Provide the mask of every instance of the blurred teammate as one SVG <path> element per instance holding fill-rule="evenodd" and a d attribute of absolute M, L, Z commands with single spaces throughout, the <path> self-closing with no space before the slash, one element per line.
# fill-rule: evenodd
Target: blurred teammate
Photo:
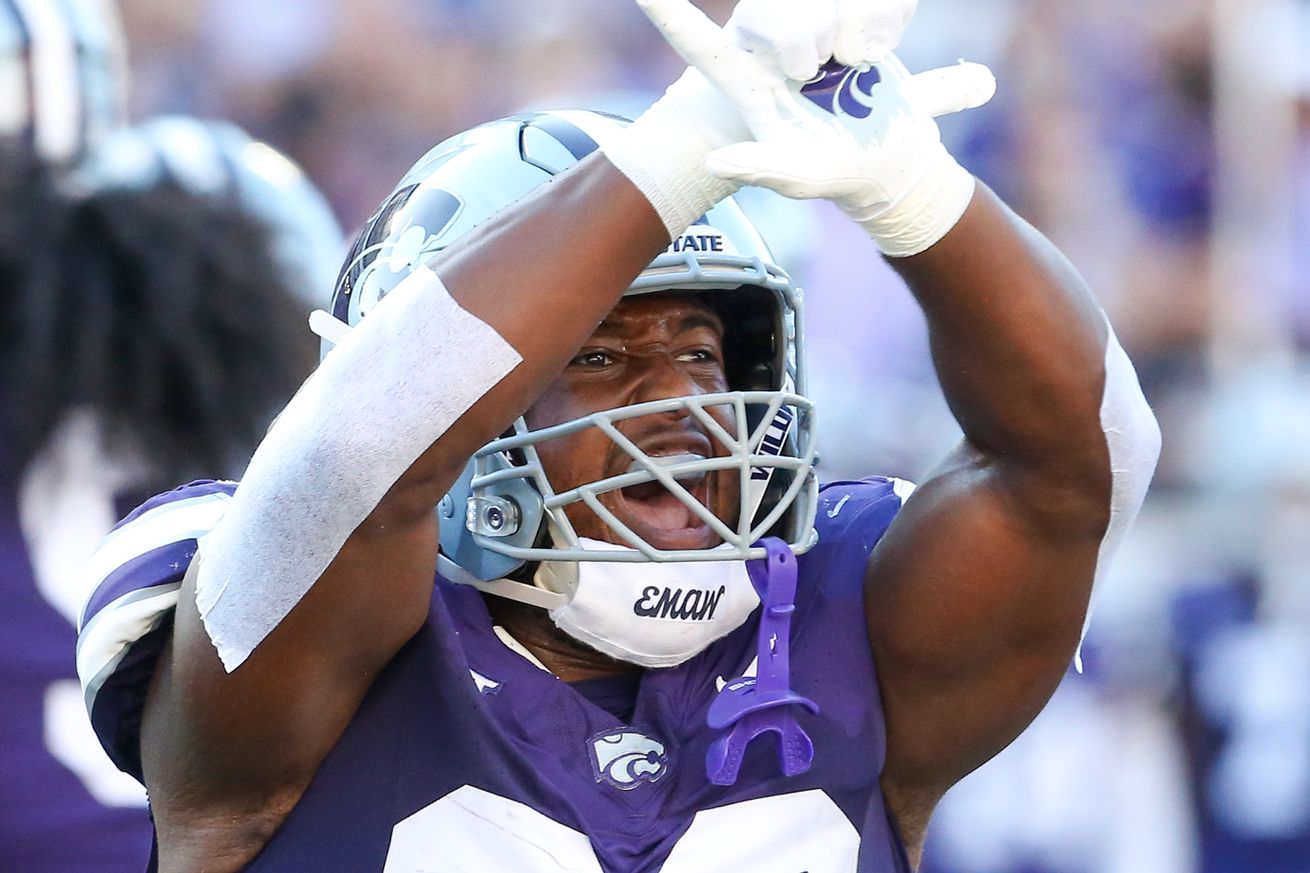
<path fill-rule="evenodd" d="M 0 870 L 121 872 L 142 870 L 149 854 L 150 828 L 142 788 L 112 767 L 89 728 L 72 657 L 82 564 L 115 519 L 144 496 L 196 471 L 229 469 L 254 446 L 269 419 L 311 365 L 312 346 L 302 341 L 300 297 L 325 280 L 303 266 L 333 259 L 339 241 L 322 200 L 287 160 L 229 127 L 179 119 L 122 128 L 125 76 L 116 11 L 106 2 L 0 1 L 0 280 L 10 297 L 0 319 L 6 382 L 0 407 L 0 524 L 4 545 L 0 560 L 0 634 L 6 642 L 0 658 L 0 765 L 7 787 L 0 795 Z"/>
<path fill-rule="evenodd" d="M 647 0 L 648 13 L 695 67 L 631 126 L 586 111 L 534 113 L 481 126 L 436 147 L 407 174 L 358 238 L 319 331 L 333 347 L 261 444 L 240 483 L 198 483 L 150 500 L 104 541 L 88 572 L 98 584 L 84 611 L 78 661 L 95 725 L 117 763 L 151 787 L 160 871 L 721 870 L 906 873 L 917 860 L 929 814 L 944 790 L 1019 734 L 1051 693 L 1076 649 L 1093 582 L 1140 504 L 1158 452 L 1158 430 L 1099 308 L 1058 252 L 981 187 L 941 147 L 933 116 L 985 103 L 993 82 L 977 64 L 911 77 L 891 54 L 914 3 L 740 3 L 727 36 L 682 0 Z M 839 203 L 892 258 L 927 314 L 941 383 L 967 439 L 920 489 L 883 477 L 816 487 L 800 296 L 727 197 L 743 181 Z"/>

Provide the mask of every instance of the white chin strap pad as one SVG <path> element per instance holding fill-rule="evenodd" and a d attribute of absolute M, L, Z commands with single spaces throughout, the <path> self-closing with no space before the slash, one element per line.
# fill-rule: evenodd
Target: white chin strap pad
<path fill-rule="evenodd" d="M 229 509 L 213 531 L 200 542 L 196 600 L 204 625 L 227 670 L 235 670 L 296 605 L 333 560 L 348 537 L 371 512 L 399 477 L 462 415 L 521 362 L 519 354 L 489 326 L 459 306 L 433 271 L 419 266 L 371 310 L 368 316 L 342 338 L 274 423 L 252 459 Z"/>
<path fill-rule="evenodd" d="M 536 574 L 537 587 L 568 594 L 568 602 L 549 613 L 555 625 L 570 636 L 613 658 L 652 669 L 679 665 L 743 624 L 760 602 L 742 560 L 652 563 L 594 561 L 542 562 Z M 582 538 L 579 545 L 589 550 L 615 550 L 613 544 Z"/>
<path fill-rule="evenodd" d="M 1093 606 L 1096 594 L 1127 531 L 1140 511 L 1161 451 L 1161 433 L 1157 422 L 1141 391 L 1133 365 L 1119 343 L 1107 320 L 1108 333 L 1105 363 L 1105 385 L 1100 416 L 1109 452 L 1112 475 L 1112 487 L 1110 520 L 1098 553 L 1093 594 Z M 1082 673 L 1081 642 L 1075 656 L 1075 667 Z M 1090 606 L 1083 628 L 1084 638 L 1091 621 L 1092 610 Z"/>

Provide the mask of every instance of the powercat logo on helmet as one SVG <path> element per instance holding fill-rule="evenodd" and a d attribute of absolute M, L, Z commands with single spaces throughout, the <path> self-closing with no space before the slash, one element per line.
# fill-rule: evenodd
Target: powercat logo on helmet
<path fill-rule="evenodd" d="M 700 254 L 724 254 L 733 255 L 738 254 L 730 239 L 720 229 L 707 225 L 693 225 L 673 241 L 665 253 L 676 254 L 688 252 Z"/>
<path fill-rule="evenodd" d="M 716 610 L 726 590 L 726 586 L 720 586 L 718 590 L 666 588 L 651 585 L 643 588 L 642 597 L 633 605 L 633 612 L 640 617 L 693 621 L 705 621 L 713 619 Z"/>

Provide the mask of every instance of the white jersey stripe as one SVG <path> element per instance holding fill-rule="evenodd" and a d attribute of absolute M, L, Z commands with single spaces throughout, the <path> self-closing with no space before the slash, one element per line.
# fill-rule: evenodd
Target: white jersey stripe
<path fill-rule="evenodd" d="M 154 628 L 176 605 L 181 583 L 176 581 L 146 589 L 130 592 L 107 606 L 97 614 L 79 634 L 76 656 L 77 670 L 89 712 L 100 685 L 130 646 Z"/>
<path fill-rule="evenodd" d="M 157 548 L 190 539 L 195 539 L 210 532 L 227 509 L 232 497 L 222 491 L 163 504 L 150 510 L 131 522 L 110 533 L 90 559 L 86 572 L 85 596 L 80 613 L 84 622 L 86 606 L 104 581 L 126 563 Z"/>
<path fill-rule="evenodd" d="M 891 480 L 894 494 L 900 498 L 903 505 L 909 498 L 917 488 L 917 484 L 911 481 L 893 477 Z"/>

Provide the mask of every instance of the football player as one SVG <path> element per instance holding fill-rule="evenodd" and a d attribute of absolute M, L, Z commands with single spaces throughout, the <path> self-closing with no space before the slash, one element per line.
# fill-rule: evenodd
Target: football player
<path fill-rule="evenodd" d="M 229 469 L 256 444 L 268 421 L 312 364 L 313 344 L 304 342 L 300 299 L 315 284 L 330 288 L 321 266 L 339 258 L 340 237 L 320 196 L 287 159 L 229 127 L 187 120 L 159 120 L 134 128 L 122 128 L 123 60 L 115 7 L 102 0 L 5 0 L 0 3 L 0 279 L 11 296 L 0 321 L 6 387 L 0 417 L 4 552 L 0 559 L 0 631 L 7 642 L 0 656 L 0 692 L 5 700 L 0 763 L 8 785 L 0 795 L 0 869 L 41 873 L 73 870 L 97 873 L 140 871 L 148 860 L 151 830 L 142 787 L 113 768 L 90 728 L 71 656 L 83 563 L 116 519 L 147 495 L 198 470 Z"/>
<path fill-rule="evenodd" d="M 320 200 L 299 198 L 304 181 L 288 176 L 271 185 L 266 162 L 285 160 L 225 126 L 175 119 L 123 130 L 95 147 L 79 171 L 58 170 L 11 141 L 0 167 L 0 272 L 14 296 L 5 316 L 3 361 L 8 385 L 3 412 L 4 473 L 12 549 L 3 566 L 5 651 L 3 688 L 12 716 L 0 756 L 13 784 L 0 803 L 0 868 L 28 870 L 140 870 L 148 856 L 149 830 L 143 791 L 112 768 L 90 730 L 70 654 L 80 599 L 83 563 L 118 516 L 167 483 L 203 470 L 230 469 L 256 444 L 273 413 L 312 365 L 314 346 L 303 339 L 303 293 L 313 274 L 299 267 L 335 257 L 337 240 L 275 230 L 256 200 L 245 199 L 239 188 L 267 186 L 291 210 L 320 208 Z M 181 129 L 189 132 L 178 155 L 154 135 Z M 133 152 L 130 164 L 104 160 L 122 147 Z"/>
<path fill-rule="evenodd" d="M 326 355 L 255 453 L 241 483 L 198 482 L 147 501 L 109 536 L 92 561 L 77 658 L 94 724 L 116 762 L 150 786 L 161 871 L 295 870 L 909 871 L 917 862 L 931 808 L 948 787 L 1008 743 L 1037 713 L 1076 653 L 1094 581 L 1141 502 L 1159 449 L 1159 434 L 1129 365 L 1093 298 L 1061 255 L 942 149 L 933 116 L 986 102 L 991 74 L 974 64 L 911 77 L 889 52 L 914 4 L 867 0 L 805 4 L 744 0 L 725 34 L 682 0 L 645 0 L 646 11 L 693 67 L 633 124 L 582 111 L 541 112 L 488 123 L 437 146 L 407 174 L 358 237 L 318 328 Z M 728 198 L 741 182 L 838 202 L 867 230 L 905 278 L 927 315 L 941 383 L 966 439 L 920 488 L 882 477 L 816 486 L 813 410 L 805 394 L 802 297 Z"/>

